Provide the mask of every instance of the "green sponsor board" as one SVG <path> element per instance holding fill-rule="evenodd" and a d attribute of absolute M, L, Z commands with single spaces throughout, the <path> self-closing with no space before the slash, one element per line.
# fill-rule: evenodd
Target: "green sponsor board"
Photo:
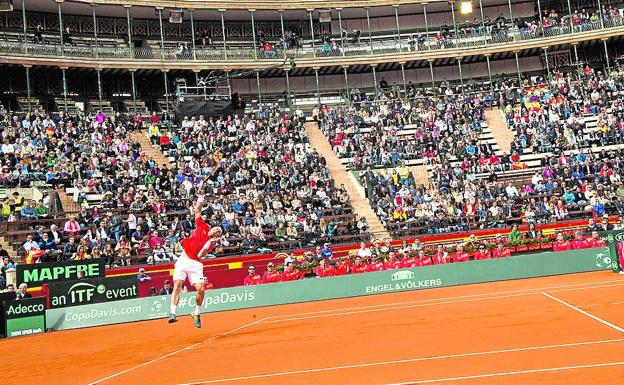
<path fill-rule="evenodd" d="M 608 248 L 598 248 L 556 253 L 551 252 L 480 261 L 360 274 L 246 287 L 237 287 L 207 291 L 203 306 L 205 312 L 213 312 L 246 308 L 395 292 L 407 291 L 466 284 L 582 272 L 611 269 L 611 262 Z M 162 318 L 169 316 L 169 296 L 159 296 L 56 309 L 47 310 L 47 328 L 56 330 L 69 329 L 143 320 Z M 178 308 L 178 314 L 190 314 L 195 305 L 193 292 L 182 296 Z"/>
<path fill-rule="evenodd" d="M 29 335 L 41 333 L 45 332 L 45 315 L 36 315 L 38 316 L 33 316 L 21 318 L 11 319 L 6 320 L 6 333 L 7 337 L 13 337 Z"/>
<path fill-rule="evenodd" d="M 8 300 L 3 302 L 4 311 L 5 329 L 5 336 L 10 337 L 41 333 L 45 331 L 45 297 L 38 297 L 36 298 L 29 298 L 18 300 Z"/>
<path fill-rule="evenodd" d="M 105 273 L 105 263 L 104 259 L 87 259 L 89 260 L 41 263 L 24 265 L 20 264 L 16 266 L 17 280 L 18 284 L 27 283 L 29 287 L 35 287 L 47 283 L 78 279 L 78 272 L 82 272 L 86 278 L 95 277 L 103 277 Z"/>

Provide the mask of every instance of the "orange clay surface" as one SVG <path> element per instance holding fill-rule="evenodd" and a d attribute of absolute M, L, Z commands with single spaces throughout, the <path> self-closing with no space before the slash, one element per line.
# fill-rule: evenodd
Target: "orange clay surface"
<path fill-rule="evenodd" d="M 53 333 L 0 341 L 0 356 L 16 358 L 5 362 L 11 368 L 2 379 L 3 384 L 225 384 L 342 384 L 357 385 L 380 384 L 523 384 L 601 384 L 624 384 L 624 276 L 606 272 L 600 272 L 463 286 L 206 314 L 202 315 L 203 329 L 193 328 L 191 317 L 180 317 L 178 323 L 169 325 L 165 319 Z"/>

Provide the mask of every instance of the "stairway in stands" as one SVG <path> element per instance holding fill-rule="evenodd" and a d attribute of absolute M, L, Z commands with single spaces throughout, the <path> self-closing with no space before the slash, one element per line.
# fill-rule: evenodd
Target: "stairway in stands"
<path fill-rule="evenodd" d="M 68 194 L 65 190 L 64 188 L 59 188 L 54 190 L 59 194 L 59 198 L 64 212 L 75 212 L 80 211 L 80 207 L 78 203 L 74 202 L 73 197 Z"/>
<path fill-rule="evenodd" d="M 496 108 L 485 111 L 485 116 L 488 128 L 489 128 L 491 133 L 499 147 L 499 150 L 510 154 L 511 144 L 515 137 L 514 132 L 508 128 L 502 111 Z"/>
<path fill-rule="evenodd" d="M 154 159 L 159 166 L 166 166 L 168 167 L 172 165 L 169 160 L 161 150 L 159 147 L 154 147 L 150 141 L 145 130 L 130 133 L 130 138 L 136 142 L 140 143 L 142 149 L 145 153 L 148 158 Z"/>
<path fill-rule="evenodd" d="M 365 217 L 370 227 L 370 231 L 375 239 L 391 239 L 390 235 L 385 228 L 383 224 L 372 209 L 368 200 L 363 193 L 361 187 L 359 189 L 354 178 L 350 177 L 349 173 L 346 168 L 341 162 L 339 158 L 332 148 L 326 137 L 318 127 L 317 122 L 309 122 L 304 125 L 309 138 L 310 145 L 314 148 L 326 159 L 330 174 L 337 186 L 344 184 L 348 194 L 355 213 Z"/>

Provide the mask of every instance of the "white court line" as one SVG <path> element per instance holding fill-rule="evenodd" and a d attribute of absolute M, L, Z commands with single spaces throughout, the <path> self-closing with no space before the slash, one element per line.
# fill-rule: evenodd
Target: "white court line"
<path fill-rule="evenodd" d="M 175 351 L 156 358 L 146 362 L 116 373 L 90 383 L 87 385 L 96 385 L 129 372 L 162 360 L 166 358 L 187 350 L 191 349 L 197 346 L 210 341 L 215 340 L 221 337 L 231 334 L 235 332 L 252 326 L 259 323 L 264 320 L 264 318 L 258 320 L 251 323 L 245 324 L 236 328 L 215 336 L 209 338 L 199 342 Z"/>
<path fill-rule="evenodd" d="M 343 311 L 343 309 L 338 309 L 315 312 L 266 317 L 262 324 L 276 323 L 301 320 L 322 318 L 356 314 L 379 312 L 404 309 L 458 303 L 473 302 L 516 297 L 537 294 L 542 294 L 541 289 L 532 289 L 531 291 L 521 290 L 515 294 L 498 295 L 486 294 L 451 297 L 446 297 L 418 301 L 406 302 L 411 304 L 402 305 L 402 303 L 385 304 L 376 307 L 370 306 L 362 307 L 360 311 L 356 309 L 352 311 Z M 550 292 L 556 292 L 591 289 L 603 287 L 624 286 L 624 282 L 619 284 L 580 287 L 576 287 L 565 289 L 553 290 Z M 506 293 L 514 293 L 514 291 L 510 291 Z M 397 304 L 401 306 L 391 306 Z"/>
<path fill-rule="evenodd" d="M 330 313 L 338 311 L 344 312 L 345 311 L 369 309 L 388 307 L 393 307 L 399 305 L 407 305 L 434 302 L 442 300 L 452 300 L 459 299 L 480 298 L 490 296 L 493 294 L 514 294 L 519 293 L 538 294 L 546 290 L 553 292 L 580 290 L 606 287 L 617 286 L 624 286 L 623 280 L 613 280 L 589 282 L 577 284 L 551 286 L 504 291 L 499 291 L 476 294 L 458 296 L 444 297 L 410 301 L 395 302 L 373 305 L 334 309 L 309 312 L 296 313 L 284 315 L 270 316 L 266 318 L 271 320 L 286 317 L 294 317 Z M 617 283 L 614 285 L 597 285 L 605 283 Z M 385 294 L 395 294 L 400 292 L 394 292 L 392 293 L 382 293 Z M 550 290 L 552 289 L 563 289 L 561 290 Z"/>
<path fill-rule="evenodd" d="M 598 317 L 575 306 L 567 302 L 553 296 L 544 292 L 542 292 L 543 295 L 564 305 L 599 322 L 621 333 L 624 333 L 624 329 Z"/>
<path fill-rule="evenodd" d="M 371 367 L 417 362 L 469 357 L 506 353 L 543 350 L 555 348 L 559 348 L 594 345 L 624 342 L 624 338 L 619 339 L 603 340 L 561 344 L 536 346 L 477 352 L 413 358 L 389 361 L 375 362 L 329 367 L 272 373 L 210 380 L 180 384 L 181 385 L 194 385 L 229 382 L 284 376 L 301 374 L 333 371 L 347 369 Z"/>
<path fill-rule="evenodd" d="M 608 362 L 610 363 L 605 363 L 581 365 L 538 369 L 504 372 L 456 377 L 443 378 L 427 380 L 419 380 L 399 383 L 387 384 L 390 385 L 405 385 L 426 384 L 440 382 L 465 380 L 482 378 L 486 378 L 517 375 L 524 374 L 539 373 L 560 371 L 591 368 L 598 367 L 604 367 L 624 365 L 624 362 Z"/>

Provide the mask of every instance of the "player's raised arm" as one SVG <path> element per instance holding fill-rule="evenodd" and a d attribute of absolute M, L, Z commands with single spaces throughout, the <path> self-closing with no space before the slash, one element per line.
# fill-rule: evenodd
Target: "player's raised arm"
<path fill-rule="evenodd" d="M 200 195 L 194 208 L 195 218 L 196 219 L 200 219 L 202 215 L 202 210 L 204 206 L 204 195 Z"/>

